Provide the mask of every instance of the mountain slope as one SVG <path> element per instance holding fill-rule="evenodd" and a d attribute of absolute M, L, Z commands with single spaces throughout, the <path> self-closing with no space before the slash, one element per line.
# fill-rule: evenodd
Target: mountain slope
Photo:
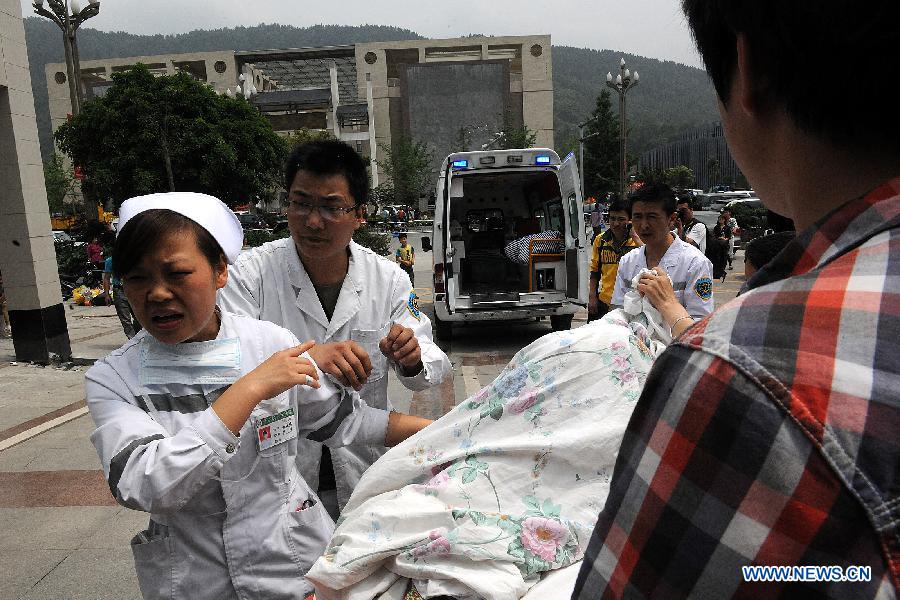
<path fill-rule="evenodd" d="M 563 153 L 577 146 L 577 124 L 589 116 L 596 97 L 605 84 L 605 72 L 617 70 L 620 57 L 625 56 L 628 68 L 641 72 L 641 84 L 628 94 L 629 140 L 630 153 L 636 153 L 664 142 L 681 131 L 717 119 L 714 93 L 704 71 L 672 62 L 622 54 L 615 51 L 553 46 L 554 112 L 557 148 Z M 245 50 L 340 45 L 364 42 L 421 39 L 421 35 L 409 30 L 379 25 L 353 26 L 332 26 L 320 25 L 304 28 L 273 24 L 212 30 L 198 30 L 183 34 L 143 36 L 120 32 L 104 32 L 88 28 L 79 30 L 78 44 L 82 60 L 162 54 L 223 50 Z M 43 18 L 30 17 L 24 20 L 42 153 L 46 161 L 52 151 L 44 64 L 64 61 L 61 33 L 55 25 Z"/>

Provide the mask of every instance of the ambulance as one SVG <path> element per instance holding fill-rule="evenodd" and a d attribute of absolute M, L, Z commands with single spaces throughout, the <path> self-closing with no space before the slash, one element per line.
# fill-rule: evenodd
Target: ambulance
<path fill-rule="evenodd" d="M 433 251 L 434 321 L 436 338 L 446 340 L 452 337 L 452 325 L 548 318 L 554 331 L 569 329 L 574 314 L 588 302 L 588 266 L 590 249 L 585 232 L 582 196 L 576 163 L 572 154 L 561 160 L 554 151 L 543 148 L 455 152 L 443 161 L 437 183 L 433 238 L 423 238 L 423 249 Z"/>

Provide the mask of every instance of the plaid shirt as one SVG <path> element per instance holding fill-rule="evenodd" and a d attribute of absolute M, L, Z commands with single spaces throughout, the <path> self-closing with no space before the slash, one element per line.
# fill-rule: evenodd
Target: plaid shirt
<path fill-rule="evenodd" d="M 808 229 L 747 283 L 748 291 L 692 328 L 663 353 L 651 371 L 620 448 L 610 493 L 592 536 L 572 598 L 627 597 L 765 598 L 810 595 L 843 598 L 895 598 L 900 577 L 900 177 L 865 196 L 847 203 Z M 872 581 L 860 583 L 744 583 L 742 565 L 870 565 Z"/>

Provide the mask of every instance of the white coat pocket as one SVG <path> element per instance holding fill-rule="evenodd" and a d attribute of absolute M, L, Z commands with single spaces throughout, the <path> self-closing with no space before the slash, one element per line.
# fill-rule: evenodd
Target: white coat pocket
<path fill-rule="evenodd" d="M 150 531 L 145 531 L 133 538 L 131 544 L 139 586 L 142 596 L 146 599 L 154 599 L 171 598 L 173 594 L 173 563 L 174 545 L 173 538 L 167 534 L 150 537 Z"/>
<path fill-rule="evenodd" d="M 367 383 L 375 382 L 385 376 L 387 365 L 387 360 L 380 350 L 379 345 L 380 341 L 387 335 L 390 330 L 390 324 L 380 329 L 353 329 L 350 333 L 350 339 L 360 345 L 368 353 L 372 366 L 372 371 L 368 379 Z"/>

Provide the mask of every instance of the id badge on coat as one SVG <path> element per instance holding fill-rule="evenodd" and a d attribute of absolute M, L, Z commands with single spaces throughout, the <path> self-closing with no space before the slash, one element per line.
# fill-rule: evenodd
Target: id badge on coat
<path fill-rule="evenodd" d="M 252 422 L 256 433 L 257 446 L 259 451 L 263 451 L 282 443 L 297 437 L 297 428 L 294 408 L 289 408 L 276 414 L 256 419 Z"/>

